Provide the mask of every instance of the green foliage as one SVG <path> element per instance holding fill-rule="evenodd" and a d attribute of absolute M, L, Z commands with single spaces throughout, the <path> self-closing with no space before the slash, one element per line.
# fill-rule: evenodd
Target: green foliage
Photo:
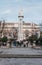
<path fill-rule="evenodd" d="M 38 40 L 42 41 L 42 36 L 40 36 L 40 38 Z"/>
<path fill-rule="evenodd" d="M 14 41 L 14 39 L 12 38 L 9 39 L 12 41 Z"/>
<path fill-rule="evenodd" d="M 32 42 L 37 40 L 37 36 L 35 35 L 33 35 L 29 37 L 29 41 L 31 41 Z"/>
<path fill-rule="evenodd" d="M 37 45 L 41 46 L 42 44 L 42 37 L 38 37 L 40 38 L 36 40 L 36 45 Z"/>
<path fill-rule="evenodd" d="M 2 40 L 2 38 L 0 38 L 0 43 Z"/>
<path fill-rule="evenodd" d="M 42 35 L 38 40 L 40 45 L 42 45 Z"/>
<path fill-rule="evenodd" d="M 6 36 L 5 35 L 2 39 L 2 42 L 7 42 L 7 40 L 8 40 Z"/>

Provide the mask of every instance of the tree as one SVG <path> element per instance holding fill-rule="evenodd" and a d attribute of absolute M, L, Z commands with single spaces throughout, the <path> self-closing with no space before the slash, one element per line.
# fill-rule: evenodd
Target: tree
<path fill-rule="evenodd" d="M 42 36 L 42 21 L 39 25 L 40 29 L 40 36 Z"/>
<path fill-rule="evenodd" d="M 5 35 L 2 39 L 2 43 L 3 41 L 2 45 L 5 46 L 6 46 L 8 40 L 6 36 Z"/>
<path fill-rule="evenodd" d="M 31 35 L 29 38 L 29 42 L 30 40 L 32 44 L 34 40 L 35 42 L 37 40 L 37 36 L 35 35 Z"/>
<path fill-rule="evenodd" d="M 38 40 L 38 45 L 42 45 L 42 36 L 40 36 L 40 38 Z"/>
<path fill-rule="evenodd" d="M 0 47 L 2 44 L 2 38 L 0 38 Z"/>
<path fill-rule="evenodd" d="M 7 40 L 8 40 L 6 36 L 5 35 L 2 39 L 2 42 L 7 42 Z"/>

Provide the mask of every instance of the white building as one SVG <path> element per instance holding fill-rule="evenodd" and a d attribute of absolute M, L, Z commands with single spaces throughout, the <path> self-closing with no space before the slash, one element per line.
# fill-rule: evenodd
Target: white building
<path fill-rule="evenodd" d="M 26 34 L 28 34 L 28 36 L 31 36 L 32 34 L 36 34 L 37 33 L 38 34 L 38 38 L 40 36 L 40 29 L 39 29 L 39 26 L 37 24 L 33 23 L 33 25 L 32 25 L 32 23 L 25 23 L 25 22 L 23 22 L 23 28 L 22 28 L 22 31 L 23 31 L 23 37 L 25 40 Z M 4 30 L 3 30 L 3 35 L 4 33 L 8 35 L 10 35 L 11 33 L 14 33 L 16 29 L 18 32 L 20 32 L 18 31 L 18 23 L 5 23 Z M 33 26 L 34 25 L 34 26 Z"/>

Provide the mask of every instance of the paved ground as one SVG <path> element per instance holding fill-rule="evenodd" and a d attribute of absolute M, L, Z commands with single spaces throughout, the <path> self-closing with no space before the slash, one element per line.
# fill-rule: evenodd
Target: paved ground
<path fill-rule="evenodd" d="M 0 58 L 0 65 L 42 65 L 42 58 L 31 58 L 33 59 L 29 58 Z"/>
<path fill-rule="evenodd" d="M 0 48 L 0 54 L 25 54 L 23 55 L 27 54 L 28 56 L 28 54 L 35 55 L 42 55 L 42 50 L 38 49 L 28 48 Z"/>
<path fill-rule="evenodd" d="M 42 65 L 42 58 L 0 58 L 0 65 Z M 29 54 L 33 55 L 31 54 L 36 55 L 34 54 L 38 55 L 38 54 L 42 55 L 42 50 L 30 48 L 0 48 L 0 54 Z"/>

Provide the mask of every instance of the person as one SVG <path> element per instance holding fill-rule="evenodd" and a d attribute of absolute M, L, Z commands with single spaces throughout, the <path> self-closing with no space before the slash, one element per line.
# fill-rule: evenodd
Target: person
<path fill-rule="evenodd" d="M 17 46 L 18 48 L 19 41 L 17 41 Z"/>
<path fill-rule="evenodd" d="M 28 48 L 28 45 L 29 41 L 26 41 L 26 45 Z"/>
<path fill-rule="evenodd" d="M 0 44 L 0 48 L 2 44 L 2 43 L 1 41 Z"/>
<path fill-rule="evenodd" d="M 14 47 L 15 45 L 16 47 L 16 43 L 17 43 L 15 39 L 13 42 Z"/>
<path fill-rule="evenodd" d="M 10 38 L 9 42 L 10 46 L 9 46 L 11 49 L 11 44 L 12 42 Z"/>
<path fill-rule="evenodd" d="M 23 41 L 24 47 L 26 47 L 26 41 L 25 40 Z"/>

